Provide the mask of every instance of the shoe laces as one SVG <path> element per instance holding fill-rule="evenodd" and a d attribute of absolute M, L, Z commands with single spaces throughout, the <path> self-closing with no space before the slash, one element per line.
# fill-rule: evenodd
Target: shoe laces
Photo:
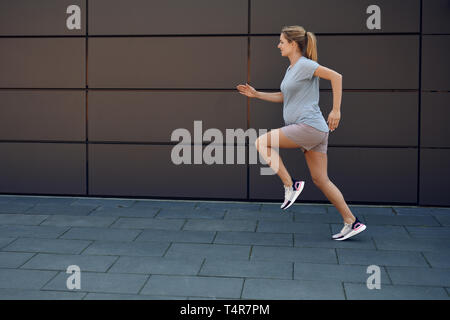
<path fill-rule="evenodd" d="M 351 229 L 351 224 L 348 224 L 344 223 L 344 227 L 341 229 L 340 233 L 345 233 L 343 232 L 348 230 L 346 229 Z"/>
<path fill-rule="evenodd" d="M 290 196 L 292 192 L 292 187 L 290 187 L 284 186 L 285 192 L 285 198 L 291 197 Z"/>

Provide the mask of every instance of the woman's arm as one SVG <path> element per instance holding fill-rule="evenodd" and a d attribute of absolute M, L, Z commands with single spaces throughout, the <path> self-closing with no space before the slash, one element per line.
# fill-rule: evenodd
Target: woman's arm
<path fill-rule="evenodd" d="M 272 102 L 280 103 L 283 102 L 283 96 L 281 92 L 275 92 L 271 93 L 263 92 L 256 91 L 254 88 L 247 84 L 243 85 L 239 85 L 236 87 L 240 93 L 247 96 L 251 98 L 256 98 L 267 101 Z"/>
<path fill-rule="evenodd" d="M 328 125 L 330 130 L 333 131 L 338 127 L 341 116 L 340 110 L 341 106 L 342 94 L 342 75 L 328 68 L 321 66 L 319 66 L 314 73 L 314 75 L 331 81 L 333 96 L 333 108 L 328 117 Z"/>

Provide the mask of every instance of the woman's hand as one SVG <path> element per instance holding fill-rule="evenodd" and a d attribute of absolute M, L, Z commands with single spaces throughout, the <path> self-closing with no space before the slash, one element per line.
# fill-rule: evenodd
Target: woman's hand
<path fill-rule="evenodd" d="M 341 116 L 341 115 L 340 111 L 334 110 L 332 110 L 329 115 L 328 117 L 328 121 L 327 122 L 330 130 L 333 131 L 338 127 Z"/>
<path fill-rule="evenodd" d="M 239 85 L 236 87 L 239 92 L 240 93 L 247 96 L 247 97 L 254 98 L 256 97 L 257 91 L 251 86 L 246 83 L 245 85 Z"/>

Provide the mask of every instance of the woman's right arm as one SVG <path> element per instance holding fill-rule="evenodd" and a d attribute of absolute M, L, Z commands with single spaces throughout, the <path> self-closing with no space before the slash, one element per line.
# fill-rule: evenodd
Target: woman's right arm
<path fill-rule="evenodd" d="M 254 88 L 247 84 L 243 85 L 239 85 L 236 87 L 240 93 L 247 96 L 251 98 L 256 98 L 267 101 L 272 102 L 279 103 L 283 102 L 283 96 L 282 92 L 275 92 L 271 93 L 263 92 L 256 91 Z"/>

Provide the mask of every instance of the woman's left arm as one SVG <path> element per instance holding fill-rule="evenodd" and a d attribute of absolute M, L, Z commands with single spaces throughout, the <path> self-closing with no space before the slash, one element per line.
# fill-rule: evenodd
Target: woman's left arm
<path fill-rule="evenodd" d="M 333 94 L 333 108 L 328 117 L 327 122 L 330 130 L 333 131 L 338 127 L 341 116 L 340 109 L 341 105 L 342 93 L 342 75 L 328 68 L 319 65 L 314 73 L 314 75 L 331 81 L 332 88 Z"/>

